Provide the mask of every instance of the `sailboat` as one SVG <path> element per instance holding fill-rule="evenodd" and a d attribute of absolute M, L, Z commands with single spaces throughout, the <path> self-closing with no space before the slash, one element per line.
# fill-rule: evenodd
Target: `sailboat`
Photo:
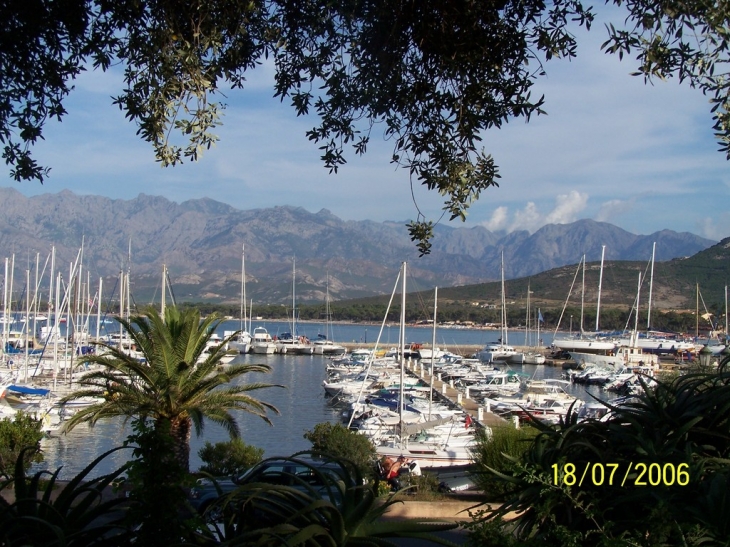
<path fill-rule="evenodd" d="M 510 358 L 514 359 L 518 359 L 518 353 L 513 346 L 508 345 L 507 334 L 507 322 L 506 303 L 504 281 L 504 258 L 502 251 L 501 264 L 501 336 L 498 342 L 488 344 L 482 349 L 476 353 L 476 358 L 485 363 L 492 363 L 496 361 L 505 361 Z"/>
<path fill-rule="evenodd" d="M 654 243 L 652 252 L 648 300 L 646 332 L 642 337 L 638 331 L 638 322 L 633 331 L 629 331 L 629 336 L 619 338 L 616 343 L 618 347 L 636 347 L 645 352 L 659 355 L 668 354 L 674 354 L 694 351 L 695 347 L 693 343 L 679 339 L 675 336 L 668 333 L 661 333 L 651 330 L 652 297 L 653 289 L 653 277 L 656 243 Z M 639 314 L 638 303 L 638 295 L 637 293 L 636 313 Z"/>
<path fill-rule="evenodd" d="M 571 357 L 578 363 L 585 366 L 591 365 L 605 369 L 621 370 L 626 369 L 650 374 L 659 367 L 658 357 L 654 354 L 648 354 L 643 352 L 636 342 L 638 335 L 638 319 L 639 299 L 642 281 L 642 275 L 640 271 L 639 274 L 636 301 L 636 307 L 635 324 L 627 344 L 618 346 L 615 351 L 611 352 L 607 355 L 602 355 L 591 353 L 570 351 Z"/>
<path fill-rule="evenodd" d="M 326 320 L 325 327 L 325 335 L 319 334 L 318 339 L 314 341 L 314 353 L 320 355 L 341 355 L 346 353 L 346 348 L 341 345 L 335 344 L 332 339 L 331 316 L 329 294 L 329 275 L 327 275 L 327 283 L 325 309 Z"/>
<path fill-rule="evenodd" d="M 280 335 L 276 341 L 277 353 L 283 353 L 310 355 L 314 353 L 314 347 L 305 336 L 298 336 L 296 325 L 297 321 L 296 298 L 296 274 L 295 259 L 293 259 L 292 276 L 292 317 L 291 332 Z"/>
<path fill-rule="evenodd" d="M 557 331 L 560 325 L 560 320 L 557 327 L 556 327 L 552 346 L 558 350 L 573 351 L 580 351 L 594 353 L 601 353 L 612 352 L 616 346 L 615 341 L 598 338 L 597 336 L 586 336 L 583 326 L 583 315 L 585 288 L 585 272 L 586 260 L 584 254 L 582 260 L 578 267 L 573 282 L 573 284 L 582 265 L 583 274 L 581 304 L 580 329 L 579 335 L 575 336 L 561 337 L 557 335 Z M 598 330 L 600 313 L 600 304 L 601 288 L 605 250 L 605 246 L 602 246 L 602 252 L 598 291 L 596 321 L 596 333 Z M 562 312 L 564 313 L 570 296 L 570 291 Z"/>
<path fill-rule="evenodd" d="M 251 349 L 252 337 L 250 333 L 250 325 L 247 325 L 246 295 L 245 272 L 245 245 L 242 245 L 241 301 L 240 318 L 240 326 L 238 335 L 234 339 L 229 342 L 229 348 L 237 351 L 241 354 L 248 353 Z M 234 333 L 229 331 L 225 331 L 223 335 L 227 337 Z"/>
<path fill-rule="evenodd" d="M 437 416 L 431 412 L 431 405 L 429 401 L 427 422 L 406 423 L 404 417 L 406 411 L 404 394 L 405 376 L 405 319 L 406 297 L 406 262 L 402 263 L 402 289 L 401 314 L 399 338 L 400 379 L 398 407 L 398 437 L 384 442 L 376 447 L 376 453 L 381 457 L 395 458 L 402 456 L 411 461 L 417 461 L 422 468 L 445 467 L 473 464 L 472 450 L 476 445 L 476 437 L 452 414 L 448 416 Z M 443 435 L 429 434 L 443 431 Z M 440 430 L 434 429 L 440 426 Z"/>
<path fill-rule="evenodd" d="M 517 353 L 507 358 L 507 363 L 512 364 L 516 364 L 541 365 L 545 363 L 546 359 L 543 354 L 536 350 L 536 346 L 531 343 L 530 318 L 531 320 L 530 296 L 531 292 L 529 282 L 528 284 L 527 294 L 526 313 L 525 340 L 525 347 L 533 349 L 522 353 Z M 536 340 L 539 340 L 539 325 L 542 320 L 542 315 L 539 310 L 536 319 L 537 329 Z"/>

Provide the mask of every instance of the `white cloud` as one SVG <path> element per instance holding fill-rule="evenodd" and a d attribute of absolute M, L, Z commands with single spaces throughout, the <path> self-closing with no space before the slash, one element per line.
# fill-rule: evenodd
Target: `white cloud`
<path fill-rule="evenodd" d="M 567 194 L 557 195 L 555 208 L 545 217 L 545 223 L 552 224 L 564 224 L 572 222 L 579 218 L 578 214 L 585 210 L 588 199 L 588 195 L 574 190 Z"/>
<path fill-rule="evenodd" d="M 505 229 L 508 221 L 508 211 L 507 207 L 502 206 L 496 208 L 493 212 L 489 220 L 479 223 L 490 231 L 496 231 Z"/>
<path fill-rule="evenodd" d="M 544 220 L 537 207 L 534 202 L 528 202 L 522 210 L 515 213 L 513 217 L 513 220 L 508 231 L 511 232 L 517 230 L 526 230 L 532 233 L 544 224 Z"/>
<path fill-rule="evenodd" d="M 573 191 L 567 194 L 559 195 L 555 198 L 555 206 L 547 213 L 542 212 L 534 202 L 530 201 L 521 209 L 517 210 L 511 215 L 507 206 L 499 206 L 493 211 L 489 219 L 479 224 L 492 231 L 505 229 L 509 232 L 520 230 L 526 230 L 532 233 L 544 225 L 553 223 L 560 224 L 573 222 L 578 219 L 581 212 L 585 209 L 588 199 L 588 195 Z"/>

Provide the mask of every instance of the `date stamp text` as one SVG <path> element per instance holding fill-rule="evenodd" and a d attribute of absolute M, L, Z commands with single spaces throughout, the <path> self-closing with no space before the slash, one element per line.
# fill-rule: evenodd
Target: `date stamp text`
<path fill-rule="evenodd" d="M 618 485 L 622 487 L 627 486 L 641 487 L 648 486 L 686 486 L 690 480 L 688 464 L 658 463 L 630 462 L 621 464 L 612 463 L 589 462 L 578 466 L 572 463 L 558 464 L 552 464 L 554 485 L 577 486 L 611 486 Z"/>

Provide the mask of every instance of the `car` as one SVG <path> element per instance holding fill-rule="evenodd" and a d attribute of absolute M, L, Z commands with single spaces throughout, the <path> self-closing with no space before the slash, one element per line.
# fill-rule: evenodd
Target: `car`
<path fill-rule="evenodd" d="M 348 468 L 341 463 L 332 460 L 317 458 L 309 454 L 287 457 L 274 457 L 263 460 L 240 475 L 213 479 L 199 479 L 198 483 L 190 489 L 188 499 L 192 507 L 200 514 L 211 516 L 215 520 L 219 518 L 220 501 L 237 490 L 242 491 L 246 485 L 263 484 L 290 487 L 311 497 L 328 500 L 338 507 L 341 505 L 344 485 L 348 483 Z"/>

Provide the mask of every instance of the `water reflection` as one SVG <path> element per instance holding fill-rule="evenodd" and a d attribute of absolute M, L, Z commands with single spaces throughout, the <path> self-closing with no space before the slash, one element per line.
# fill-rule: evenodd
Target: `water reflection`
<path fill-rule="evenodd" d="M 318 423 L 338 420 L 338 412 L 326 404 L 322 387 L 327 359 L 320 356 L 258 355 L 238 356 L 234 362 L 267 363 L 273 368 L 271 374 L 253 373 L 235 379 L 243 383 L 259 382 L 284 385 L 286 388 L 270 388 L 251 392 L 252 396 L 277 406 L 280 415 L 270 414 L 271 426 L 257 416 L 241 411 L 234 413 L 240 429 L 242 439 L 247 443 L 263 448 L 265 456 L 284 455 L 309 448 L 310 444 L 303 436 L 304 432 L 312 428 Z M 45 461 L 34 469 L 54 470 L 62 465 L 61 478 L 68 478 L 76 474 L 101 453 L 122 444 L 131 430 L 122 418 L 99 422 L 93 428 L 83 425 L 66 434 L 42 441 Z M 197 453 L 207 440 L 212 443 L 228 440 L 228 434 L 222 427 L 207 421 L 202 435 L 191 439 L 190 469 L 197 469 L 201 463 Z M 115 469 L 131 458 L 131 448 L 113 453 L 100 464 L 93 476 Z"/>
<path fill-rule="evenodd" d="M 242 438 L 247 443 L 263 448 L 265 456 L 286 455 L 309 448 L 310 444 L 302 435 L 319 423 L 339 421 L 339 411 L 327 405 L 322 386 L 327 358 L 321 356 L 277 355 L 248 355 L 236 357 L 235 362 L 266 363 L 272 367 L 271 374 L 253 373 L 236 380 L 247 383 L 258 382 L 281 384 L 286 388 L 271 388 L 252 392 L 252 396 L 277 406 L 280 415 L 270 415 L 271 426 L 259 417 L 243 412 L 236 412 Z M 122 418 L 101 422 L 94 427 L 80 426 L 69 433 L 45 440 L 42 444 L 46 461 L 33 469 L 54 470 L 62 465 L 61 478 L 71 478 L 104 451 L 122 445 L 131 430 Z M 207 422 L 201 437 L 192 437 L 190 464 L 192 470 L 202 465 L 197 453 L 206 441 L 213 443 L 229 439 L 223 427 Z M 132 457 L 131 449 L 127 448 L 113 453 L 100 464 L 92 476 L 108 472 L 118 467 Z M 560 367 L 525 365 L 514 369 L 538 379 L 559 378 L 562 372 Z M 614 396 L 596 386 L 567 385 L 566 391 L 585 400 L 591 400 L 591 394 L 606 400 Z"/>

